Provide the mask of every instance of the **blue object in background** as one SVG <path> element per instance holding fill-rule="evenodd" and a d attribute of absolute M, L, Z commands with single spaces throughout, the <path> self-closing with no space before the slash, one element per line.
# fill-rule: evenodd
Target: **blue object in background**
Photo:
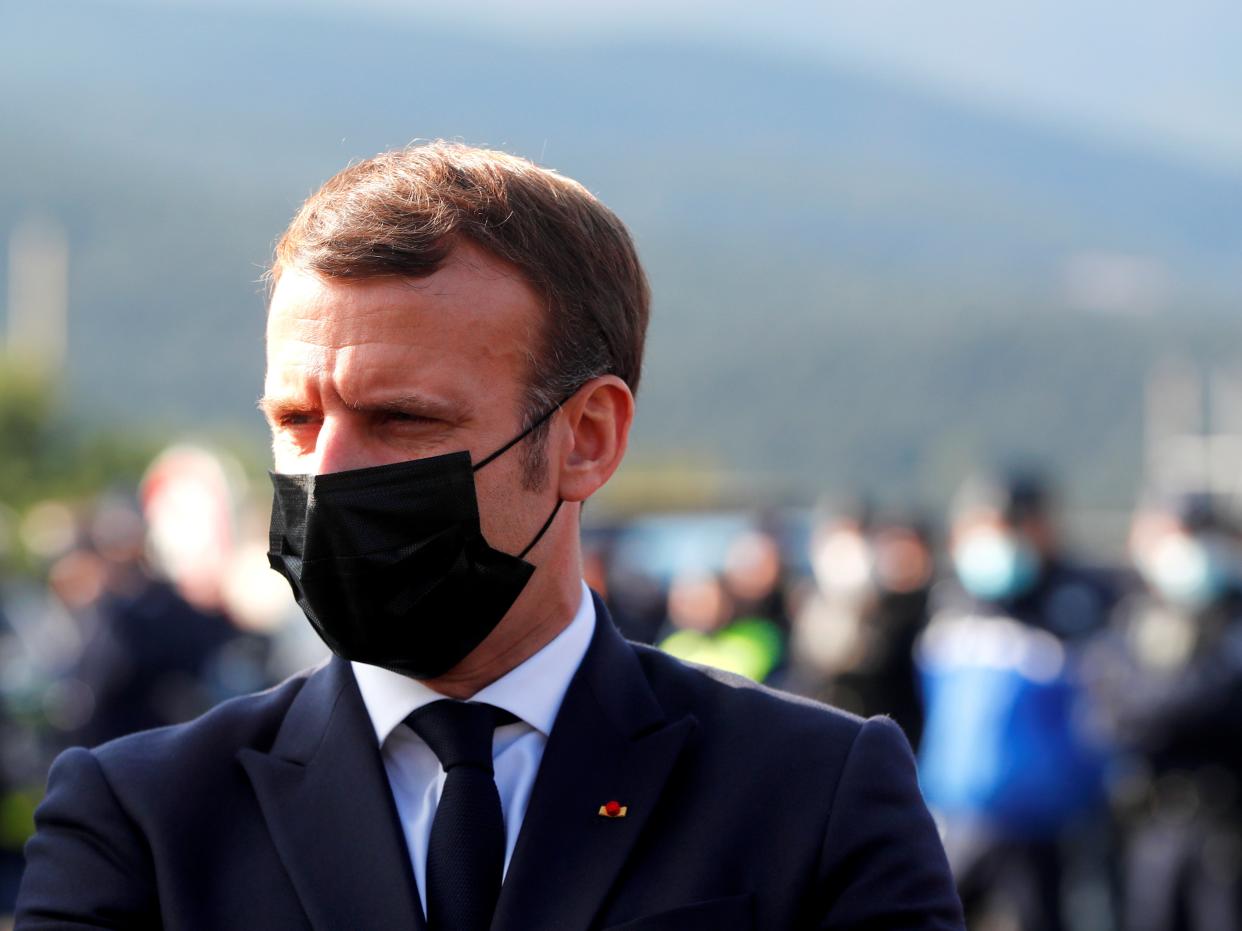
<path fill-rule="evenodd" d="M 966 618 L 934 622 L 920 646 L 919 659 L 927 717 L 920 752 L 920 780 L 927 803 L 943 815 L 978 818 L 1010 836 L 1048 835 L 1104 803 L 1105 756 L 1083 731 L 1081 712 L 1082 693 L 1062 644 L 1049 634 L 1002 618 Z"/>

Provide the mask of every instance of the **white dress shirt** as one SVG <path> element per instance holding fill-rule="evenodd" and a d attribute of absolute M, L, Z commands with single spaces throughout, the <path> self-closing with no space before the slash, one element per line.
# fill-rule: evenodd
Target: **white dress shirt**
<path fill-rule="evenodd" d="M 519 721 L 496 729 L 493 742 L 494 769 L 505 825 L 505 868 L 507 872 L 544 749 L 566 691 L 587 650 L 595 628 L 595 608 L 589 589 L 583 582 L 581 603 L 571 623 L 540 651 L 471 697 L 471 701 L 485 702 L 514 714 Z M 446 775 L 432 749 L 402 722 L 411 712 L 444 696 L 415 679 L 375 666 L 355 662 L 351 664 L 367 711 L 374 728 L 410 856 L 424 913 L 426 865 L 431 827 Z"/>

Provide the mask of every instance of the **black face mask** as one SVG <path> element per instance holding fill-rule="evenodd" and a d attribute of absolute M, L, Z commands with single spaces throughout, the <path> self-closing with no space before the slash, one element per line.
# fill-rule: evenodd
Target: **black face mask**
<path fill-rule="evenodd" d="M 500 622 L 536 569 L 523 559 L 548 529 L 562 504 L 560 500 L 529 545 L 517 557 L 491 548 L 481 534 L 473 473 L 509 450 L 559 409 L 559 405 L 474 467 L 467 451 L 381 466 L 319 475 L 269 473 L 275 490 L 271 520 L 269 564 L 286 578 L 312 626 L 334 653 L 348 660 L 372 664 L 417 678 L 433 678 L 450 670 L 475 649 Z"/>

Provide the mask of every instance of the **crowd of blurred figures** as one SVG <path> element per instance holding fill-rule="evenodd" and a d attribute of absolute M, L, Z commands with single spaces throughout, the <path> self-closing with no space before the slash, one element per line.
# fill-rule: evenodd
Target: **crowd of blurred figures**
<path fill-rule="evenodd" d="M 1194 493 L 1150 497 L 1133 514 L 1124 564 L 1067 551 L 1053 488 L 1039 474 L 1012 471 L 978 475 L 937 515 L 896 514 L 858 506 L 785 511 L 660 514 L 587 525 L 585 572 L 625 635 L 681 657 L 866 715 L 889 714 L 903 727 L 917 755 L 923 791 L 939 822 L 972 929 L 1167 931 L 1242 928 L 1242 524 L 1225 502 Z M 267 569 L 264 505 L 247 501 L 227 460 L 201 449 L 175 446 L 154 462 L 138 490 L 74 505 L 47 501 L 20 521 L 27 568 L 0 581 L 0 908 L 11 905 L 22 867 L 21 852 L 52 756 L 71 744 L 90 746 L 133 731 L 186 720 L 225 698 L 265 687 L 327 656 L 278 576 Z"/>

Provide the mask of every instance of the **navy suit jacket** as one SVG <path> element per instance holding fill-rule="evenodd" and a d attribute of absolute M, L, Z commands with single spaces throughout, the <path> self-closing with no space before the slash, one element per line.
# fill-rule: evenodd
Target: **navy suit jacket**
<path fill-rule="evenodd" d="M 945 929 L 962 927 L 960 908 L 937 832 L 919 793 L 911 754 L 901 731 L 886 718 L 863 720 L 723 674 L 688 666 L 656 651 L 624 642 L 597 599 L 597 630 L 550 735 L 495 915 L 493 929 L 659 931 L 808 928 Z M 425 928 L 406 848 L 372 728 L 348 663 L 337 659 L 261 694 L 227 702 L 192 723 L 133 735 L 91 750 L 69 749 L 51 770 L 18 902 L 17 928 L 317 929 L 380 930 Z M 625 818 L 600 817 L 599 807 L 612 799 L 627 807 Z"/>

